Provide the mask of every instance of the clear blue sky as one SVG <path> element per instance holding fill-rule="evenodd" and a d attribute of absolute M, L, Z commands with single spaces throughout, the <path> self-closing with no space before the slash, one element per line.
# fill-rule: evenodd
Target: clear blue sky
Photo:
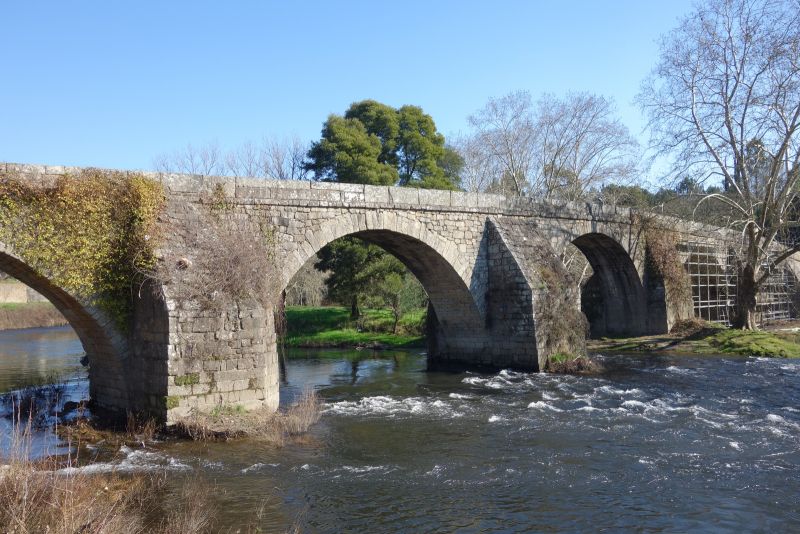
<path fill-rule="evenodd" d="M 342 113 L 351 102 L 371 97 L 391 105 L 420 104 L 446 135 L 466 130 L 466 117 L 493 98 L 521 88 L 535 95 L 544 92 L 590 91 L 615 98 L 623 122 L 638 135 L 644 122 L 632 101 L 641 82 L 656 61 L 658 36 L 676 25 L 677 18 L 691 9 L 691 0 L 536 2 L 532 1 L 276 2 L 153 2 L 71 1 L 45 2 L 14 0 L 0 4 L 0 161 L 142 169 L 152 168 L 152 157 L 187 145 L 216 141 L 224 148 L 267 135 L 297 135 L 306 140 L 316 139 L 328 113 Z"/>

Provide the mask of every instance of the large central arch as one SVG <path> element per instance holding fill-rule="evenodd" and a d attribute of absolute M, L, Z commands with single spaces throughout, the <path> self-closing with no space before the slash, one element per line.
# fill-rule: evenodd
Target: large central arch
<path fill-rule="evenodd" d="M 300 264 L 288 270 L 284 287 L 303 264 L 312 258 L 321 248 L 338 238 L 352 236 L 382 248 L 402 262 L 418 279 L 427 293 L 436 316 L 436 327 L 429 342 L 429 361 L 475 359 L 474 354 L 483 353 L 487 348 L 484 334 L 484 319 L 468 286 L 453 264 L 445 256 L 447 249 L 443 253 L 421 239 L 394 229 L 381 228 L 350 232 L 318 233 L 330 237 L 318 241 L 315 247 L 304 247 L 305 254 L 294 262 Z"/>
<path fill-rule="evenodd" d="M 630 255 L 616 240 L 604 234 L 592 232 L 582 235 L 572 241 L 588 260 L 594 273 L 582 290 L 582 307 L 590 323 L 590 333 L 592 337 L 613 336 L 634 336 L 648 334 L 648 314 L 646 293 Z"/>

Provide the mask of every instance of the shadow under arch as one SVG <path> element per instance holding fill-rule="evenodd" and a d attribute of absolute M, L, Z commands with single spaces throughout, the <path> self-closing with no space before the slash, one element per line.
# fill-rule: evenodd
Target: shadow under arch
<path fill-rule="evenodd" d="M 600 233 L 588 233 L 574 239 L 572 243 L 582 252 L 589 262 L 594 272 L 581 291 L 581 306 L 590 324 L 590 335 L 594 338 L 605 336 L 635 336 L 648 334 L 648 310 L 646 293 L 630 255 L 615 239 Z"/>
<path fill-rule="evenodd" d="M 66 291 L 58 287 L 9 251 L 7 247 L 0 243 L 0 270 L 36 291 L 48 300 L 61 313 L 78 336 L 89 361 L 89 386 L 91 399 L 99 403 L 98 408 L 124 413 L 128 406 L 128 391 L 121 356 L 125 353 L 122 338 L 116 334 L 110 321 L 98 311 L 87 307 Z"/>
<path fill-rule="evenodd" d="M 327 244 L 342 237 L 356 237 L 368 243 L 376 245 L 393 255 L 409 269 L 419 281 L 427 293 L 434 313 L 433 326 L 429 329 L 428 354 L 429 363 L 435 360 L 445 360 L 484 349 L 485 339 L 483 335 L 484 321 L 469 288 L 456 269 L 443 255 L 432 246 L 418 238 L 397 231 L 386 229 L 370 229 L 346 233 L 319 245 L 305 260 L 306 261 Z M 299 269 L 292 268 L 287 280 L 291 280 Z"/>

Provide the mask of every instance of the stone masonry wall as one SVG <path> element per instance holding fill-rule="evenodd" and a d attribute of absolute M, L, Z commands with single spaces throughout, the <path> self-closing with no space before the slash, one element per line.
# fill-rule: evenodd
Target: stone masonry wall
<path fill-rule="evenodd" d="M 609 205 L 555 204 L 470 193 L 356 185 L 144 173 L 163 184 L 172 205 L 198 205 L 204 196 L 221 192 L 232 214 L 273 234 L 283 286 L 322 246 L 344 235 L 354 235 L 385 247 L 410 267 L 430 294 L 438 322 L 433 358 L 464 363 L 488 363 L 493 366 L 542 367 L 548 326 L 538 323 L 546 298 L 547 278 L 564 246 L 587 234 L 605 237 L 625 252 L 634 266 L 626 280 L 644 282 L 644 252 L 634 211 Z M 46 278 L 30 276 L 26 283 L 55 302 L 75 328 L 98 367 L 92 379 L 93 396 L 106 405 L 157 412 L 170 420 L 195 408 L 207 409 L 222 404 L 277 407 L 278 369 L 272 311 L 254 303 L 240 303 L 214 312 L 174 300 L 169 287 L 155 288 L 164 298 L 142 297 L 137 304 L 134 334 L 122 342 L 106 321 L 47 285 Z M 699 240 L 722 242 L 728 235 L 727 230 L 656 216 L 656 226 L 678 234 L 678 241 Z M 0 163 L 0 169 L 46 182 L 77 169 Z M 167 236 L 180 235 L 186 223 L 181 210 L 174 210 L 163 221 Z M 658 305 L 658 291 L 649 294 L 643 309 Z M 0 269 L 20 267 L 12 262 L 2 265 L 3 252 L 0 248 Z M 578 296 L 565 293 L 564 300 L 577 304 Z M 613 261 L 604 268 L 614 269 Z"/>

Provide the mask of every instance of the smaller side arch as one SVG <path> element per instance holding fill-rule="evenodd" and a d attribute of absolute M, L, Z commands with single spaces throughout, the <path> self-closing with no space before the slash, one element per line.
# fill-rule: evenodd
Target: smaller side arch
<path fill-rule="evenodd" d="M 592 337 L 613 336 L 633 336 L 644 335 L 649 333 L 647 300 L 646 293 L 632 259 L 623 247 L 614 239 L 604 234 L 593 232 L 576 237 L 572 242 L 586 257 L 594 272 L 583 288 L 581 297 L 582 307 L 590 323 L 590 333 Z"/>

